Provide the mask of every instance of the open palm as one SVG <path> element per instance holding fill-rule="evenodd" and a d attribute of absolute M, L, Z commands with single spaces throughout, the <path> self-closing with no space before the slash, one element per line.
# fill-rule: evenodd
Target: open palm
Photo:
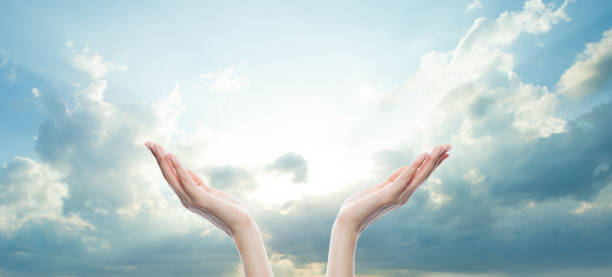
<path fill-rule="evenodd" d="M 366 228 L 378 218 L 399 207 L 404 205 L 417 188 L 424 182 L 443 160 L 444 160 L 450 155 L 446 153 L 452 148 L 450 145 L 439 145 L 433 149 L 431 153 L 424 153 L 419 156 L 408 166 L 403 166 L 399 168 L 394 172 L 384 181 L 380 183 L 366 188 L 352 195 L 344 201 L 337 216 L 335 224 L 345 227 L 358 233 L 362 233 Z"/>
<path fill-rule="evenodd" d="M 179 198 L 184 207 L 205 218 L 229 235 L 231 236 L 237 231 L 249 228 L 255 223 L 247 209 L 240 200 L 227 193 L 205 184 L 198 175 L 189 169 L 182 166 L 174 154 L 166 154 L 165 150 L 159 145 L 149 142 L 146 145 L 154 155 L 162 172 L 164 177 Z"/>

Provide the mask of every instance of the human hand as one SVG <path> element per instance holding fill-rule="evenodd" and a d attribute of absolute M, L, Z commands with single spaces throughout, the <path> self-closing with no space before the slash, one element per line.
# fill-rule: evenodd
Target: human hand
<path fill-rule="evenodd" d="M 236 198 L 229 194 L 205 184 L 194 172 L 187 168 L 183 167 L 174 154 L 167 154 L 161 145 L 150 142 L 144 144 L 152 153 L 156 159 L 165 179 L 176 194 L 185 208 L 203 217 L 215 225 L 231 237 L 240 232 L 250 229 L 256 224 L 245 206 Z"/>
<path fill-rule="evenodd" d="M 419 156 L 408 166 L 402 166 L 394 172 L 384 181 L 379 184 L 368 187 L 354 194 L 345 200 L 338 214 L 332 230 L 326 273 L 327 277 L 349 277 L 354 276 L 354 258 L 358 237 L 364 230 L 378 218 L 399 207 L 404 205 L 420 184 L 424 182 L 443 160 L 450 155 L 446 153 L 451 149 L 451 145 L 441 145 L 434 148 L 431 154 L 425 152 Z"/>
<path fill-rule="evenodd" d="M 432 150 L 431 154 L 424 153 L 417 157 L 410 165 L 401 167 L 396 170 L 384 181 L 376 185 L 368 187 L 352 195 L 344 201 L 337 216 L 336 221 L 334 225 L 359 235 L 371 224 L 377 219 L 386 214 L 404 205 L 414 192 L 449 155 L 447 152 L 453 147 L 446 144 L 437 146 Z"/>
<path fill-rule="evenodd" d="M 234 241 L 243 263 L 243 269 L 246 276 L 268 277 L 273 275 L 262 238 L 257 225 L 245 206 L 236 198 L 229 194 L 205 184 L 193 171 L 182 166 L 176 157 L 172 154 L 166 154 L 164 149 L 159 145 L 148 141 L 145 145 L 152 153 L 156 159 L 165 179 L 179 198 L 184 207 L 205 218 L 230 236 Z"/>

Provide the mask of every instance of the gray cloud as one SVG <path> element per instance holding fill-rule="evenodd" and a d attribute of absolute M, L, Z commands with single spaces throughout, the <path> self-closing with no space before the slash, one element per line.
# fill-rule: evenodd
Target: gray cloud
<path fill-rule="evenodd" d="M 308 181 L 308 168 L 307 161 L 303 157 L 298 154 L 291 152 L 282 155 L 275 160 L 268 168 L 270 170 L 274 172 L 283 173 L 289 173 L 293 174 L 292 183 L 302 183 Z"/>
<path fill-rule="evenodd" d="M 239 264 L 240 260 L 231 240 L 223 234 L 216 232 L 204 238 L 197 232 L 160 237 L 153 239 L 109 242 L 110 248 L 92 250 L 87 244 L 89 232 L 72 232 L 54 221 L 44 220 L 39 222 L 29 222 L 13 236 L 0 236 L 0 267 L 11 276 L 57 276 L 61 275 L 74 276 L 167 276 L 171 275 L 184 276 L 230 276 Z M 117 230 L 108 229 L 104 231 L 106 237 L 113 240 L 112 235 L 118 235 Z M 128 230 L 134 237 L 144 233 L 141 229 L 136 228 Z"/>
<path fill-rule="evenodd" d="M 37 159 L 15 158 L 0 170 L 0 272 L 9 276 L 166 276 L 174 274 L 182 276 L 219 276 L 232 275 L 236 270 L 240 260 L 230 239 L 196 216 L 183 209 L 161 177 L 154 161 L 143 145 L 138 143 L 143 135 L 155 134 L 151 129 L 162 124 L 152 108 L 141 105 L 116 105 L 105 102 L 106 80 L 93 80 L 91 85 L 75 93 L 74 100 L 64 101 L 52 92 L 41 94 L 40 101 L 47 119 L 41 124 L 35 147 Z M 146 179 L 154 171 L 155 180 Z M 148 165 L 144 173 L 142 165 Z"/>
<path fill-rule="evenodd" d="M 246 169 L 227 165 L 228 166 L 222 166 L 208 167 L 201 170 L 200 171 L 210 178 L 211 185 L 225 190 L 239 191 L 248 189 L 252 189 L 256 185 L 253 177 L 253 173 Z"/>
<path fill-rule="evenodd" d="M 455 145 L 450 158 L 433 177 L 442 179 L 443 193 L 451 197 L 450 201 L 436 209 L 427 204 L 433 200 L 424 187 L 415 193 L 407 206 L 386 216 L 367 230 L 360 240 L 357 257 L 357 269 L 413 269 L 431 271 L 472 272 L 502 272 L 521 275 L 520 272 L 553 271 L 561 269 L 600 268 L 607 267 L 612 256 L 607 250 L 612 244 L 607 234 L 612 226 L 612 210 L 609 205 L 612 177 L 608 166 L 612 158 L 612 148 L 607 144 L 612 138 L 612 132 L 606 123 L 612 115 L 611 101 L 569 123 L 567 132 L 534 141 L 527 141 L 511 138 L 496 140 L 500 147 L 494 151 L 464 144 Z M 375 156 L 384 168 L 391 169 L 412 158 L 409 148 L 392 151 L 384 151 Z M 469 184 L 460 174 L 474 167 L 487 178 L 476 184 Z M 576 213 L 583 202 L 594 204 L 594 209 Z M 423 186 L 432 186 L 431 182 Z"/>
<path fill-rule="evenodd" d="M 611 145 L 612 130 L 607 123 L 612 116 L 612 103 L 606 103 L 568 123 L 554 116 L 554 96 L 544 87 L 530 86 L 513 76 L 505 52 L 496 52 L 495 58 L 488 63 L 449 71 L 453 78 L 457 72 L 479 72 L 480 76 L 450 88 L 438 104 L 447 113 L 440 124 L 433 127 L 428 142 L 453 143 L 451 156 L 405 206 L 374 223 L 360 239 L 357 254 L 357 273 L 405 275 L 405 270 L 446 271 L 464 273 L 499 273 L 510 276 L 550 275 L 561 270 L 580 273 L 584 268 L 603 276 L 611 258 L 609 232 L 612 228 Z M 0 209 L 7 215 L 18 215 L 22 220 L 19 225 L 0 233 L 0 274 L 12 276 L 56 276 L 60 275 L 95 276 L 230 276 L 239 264 L 239 258 L 230 239 L 218 231 L 209 231 L 208 224 L 183 210 L 161 178 L 146 181 L 142 172 L 157 170 L 149 154 L 136 141 L 159 121 L 149 107 L 112 105 L 104 100 L 106 81 L 94 80 L 91 86 L 76 93 L 76 104 L 68 105 L 51 93 L 40 94 L 48 119 L 41 125 L 36 146 L 37 159 L 19 159 L 9 162 L 0 175 Z M 332 194 L 298 199 L 276 210 L 256 210 L 256 216 L 271 251 L 289 256 L 298 267 L 326 260 L 331 226 L 342 200 L 351 193 L 347 190 Z M 212 185 L 240 192 L 255 187 L 253 171 L 231 165 L 202 167 L 197 171 L 209 177 Z M 372 158 L 377 167 L 370 184 L 385 178 L 391 171 L 413 159 L 418 153 L 416 146 L 380 150 Z M 308 182 L 308 164 L 302 156 L 290 152 L 279 157 L 267 168 L 273 172 L 292 174 L 295 183 Z M 539 33 L 547 31 L 551 24 L 563 18 L 563 13 L 545 9 L 539 25 L 522 24 L 523 32 Z M 498 22 L 479 31 L 486 35 L 471 38 L 457 51 L 480 45 Z M 494 45 L 509 46 L 519 33 L 510 32 L 510 39 L 500 35 Z M 463 61 L 478 61 L 472 57 L 489 56 L 478 47 L 474 54 Z M 449 197 L 446 202 L 436 203 L 435 193 Z M 24 198 L 15 199 L 15 190 L 23 191 Z M 164 212 L 175 208 L 181 212 L 169 215 Z"/>

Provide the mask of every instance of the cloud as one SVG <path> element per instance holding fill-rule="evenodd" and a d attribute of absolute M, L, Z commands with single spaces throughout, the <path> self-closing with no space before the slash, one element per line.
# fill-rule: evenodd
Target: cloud
<path fill-rule="evenodd" d="M 9 73 L 5 76 L 8 81 L 11 82 L 15 82 L 17 79 L 17 74 L 13 67 L 9 67 Z"/>
<path fill-rule="evenodd" d="M 40 97 L 40 91 L 36 88 L 32 88 L 32 91 L 31 91 L 34 97 Z"/>
<path fill-rule="evenodd" d="M 94 55 L 89 56 L 87 51 L 75 52 L 75 67 L 91 75 L 92 79 L 89 84 L 71 94 L 72 99 L 63 99 L 53 93 L 39 93 L 38 89 L 32 89 L 46 118 L 40 126 L 35 146 L 36 159 L 17 157 L 5 165 L 0 174 L 0 258 L 0 268 L 9 275 L 38 276 L 79 275 L 101 276 L 116 275 L 145 276 L 166 276 L 173 273 L 183 276 L 223 276 L 231 273 L 240 260 L 229 238 L 199 217 L 184 210 L 162 177 L 157 166 L 143 144 L 147 140 L 153 140 L 181 151 L 186 133 L 178 128 L 175 121 L 184 108 L 180 100 L 179 85 L 166 97 L 150 105 L 114 104 L 104 99 L 108 86 L 103 77 L 109 72 L 121 68 Z M 168 267 L 162 261 L 186 264 L 180 268 Z"/>
<path fill-rule="evenodd" d="M 81 51 L 76 50 L 74 47 L 74 43 L 70 41 L 66 41 L 66 46 L 71 50 L 74 55 L 72 59 L 72 62 L 75 67 L 85 72 L 90 75 L 94 79 L 101 79 L 105 77 L 109 73 L 115 71 L 127 71 L 128 67 L 126 65 L 105 61 L 103 57 L 97 53 L 89 54 L 89 49 L 87 46 Z"/>
<path fill-rule="evenodd" d="M 342 200 L 356 189 L 382 179 L 434 143 L 450 142 L 454 147 L 450 158 L 412 197 L 407 205 L 374 223 L 360 239 L 357 254 L 357 275 L 469 276 L 545 276 L 562 271 L 575 272 L 587 266 L 604 277 L 611 258 L 609 232 L 612 227 L 612 172 L 612 149 L 608 144 L 612 136 L 608 125 L 612 103 L 606 103 L 571 121 L 556 116 L 557 94 L 546 87 L 524 82 L 516 72 L 511 47 L 520 35 L 545 33 L 557 23 L 569 20 L 564 11 L 567 1 L 559 7 L 533 0 L 527 1 L 521 11 L 503 13 L 496 19 L 478 18 L 452 51 L 432 51 L 423 56 L 418 70 L 379 103 L 390 110 L 364 111 L 366 116 L 388 119 L 360 124 L 366 131 L 390 121 L 394 131 L 410 120 L 421 121 L 416 138 L 393 132 L 377 132 L 378 140 L 367 151 L 350 143 L 323 159 L 312 161 L 311 152 L 293 152 L 286 150 L 250 163 L 240 164 L 242 151 L 232 160 L 222 154 L 238 140 L 229 140 L 220 132 L 203 127 L 188 132 L 179 128 L 177 121 L 185 107 L 181 100 L 181 88 L 178 82 L 169 95 L 151 104 L 110 103 L 105 97 L 109 87 L 105 77 L 112 71 L 123 71 L 120 65 L 84 50 L 72 52 L 89 62 L 73 65 L 93 78 L 65 99 L 46 90 L 37 97 L 46 119 L 40 126 L 34 158 L 16 157 L 0 170 L 0 274 L 15 276 L 169 276 L 236 276 L 240 270 L 239 257 L 230 239 L 202 219 L 185 211 L 168 187 L 142 143 L 147 140 L 156 140 L 178 155 L 214 186 L 247 194 L 267 184 L 258 183 L 261 176 L 278 175 L 299 184 L 286 187 L 312 186 L 320 173 L 318 161 L 335 169 L 356 156 L 374 169 L 369 173 L 356 166 L 336 191 L 322 195 L 303 194 L 269 208 L 263 202 L 247 202 L 261 227 L 277 276 L 322 276 L 331 227 Z M 236 72 L 230 70 L 213 90 L 219 71 L 203 79 L 211 90 L 230 91 L 247 85 L 233 85 Z M 363 98 L 377 100 L 378 88 L 365 84 L 362 88 Z M 388 137 L 403 142 L 391 146 L 381 142 Z"/>
<path fill-rule="evenodd" d="M 227 165 L 225 166 L 218 166 L 208 167 L 202 170 L 209 179 L 209 183 L 215 187 L 217 187 L 226 191 L 231 191 L 237 194 L 246 192 L 247 190 L 252 189 L 256 186 L 256 182 L 254 179 L 254 173 L 249 170 L 243 168 Z"/>
<path fill-rule="evenodd" d="M 230 67 L 225 69 L 214 72 L 205 73 L 198 76 L 196 78 L 204 82 L 208 87 L 212 91 L 221 92 L 225 92 L 234 91 L 239 89 L 243 87 L 247 87 L 251 85 L 251 83 L 246 77 L 235 76 L 239 69 L 238 67 Z"/>
<path fill-rule="evenodd" d="M 452 124 L 456 127 L 446 126 L 442 128 L 435 126 L 429 129 L 450 130 L 447 128 L 460 128 L 464 140 L 479 141 L 487 138 L 489 131 L 502 128 L 506 125 L 511 125 L 523 139 L 536 139 L 565 131 L 565 121 L 554 114 L 557 103 L 557 95 L 548 91 L 547 87 L 524 83 L 514 70 L 514 56 L 508 51 L 515 40 L 523 33 L 536 34 L 547 32 L 555 24 L 569 19 L 564 11 L 567 1 L 558 8 L 552 7 L 553 3 L 546 5 L 537 0 L 526 1 L 522 11 L 503 12 L 496 20 L 478 18 L 452 51 L 446 52 L 432 51 L 422 56 L 419 69 L 402 85 L 392 90 L 388 94 L 379 104 L 380 108 L 388 109 L 399 106 L 404 113 L 398 112 L 397 116 L 412 118 L 416 122 L 434 122 L 429 125 L 444 124 Z M 460 111 L 468 115 L 465 119 L 454 117 Z"/>
<path fill-rule="evenodd" d="M 585 267 L 604 268 L 611 257 L 595 246 L 610 247 L 605 233 L 612 227 L 610 197 L 612 176 L 609 172 L 612 149 L 606 145 L 612 136 L 605 120 L 611 117 L 612 103 L 606 103 L 570 122 L 555 115 L 558 95 L 546 87 L 523 82 L 514 69 L 514 57 L 508 49 L 521 33 L 537 34 L 547 32 L 555 24 L 568 19 L 563 10 L 568 2 L 555 9 L 551 4 L 545 5 L 540 1 L 527 1 L 522 11 L 502 13 L 496 20 L 478 19 L 452 52 L 429 52 L 422 57 L 420 68 L 401 86 L 391 91 L 381 104 L 385 109 L 396 108 L 403 119 L 427 112 L 421 120 L 429 122 L 421 128 L 424 138 L 393 148 L 382 149 L 372 156 L 379 178 L 414 158 L 422 148 L 417 144 L 429 145 L 433 142 L 449 142 L 455 146 L 449 160 L 415 193 L 407 206 L 387 216 L 369 228 L 360 240 L 357 253 L 357 273 L 386 272 L 399 275 L 406 271 L 443 272 L 521 276 L 528 272 L 554 272 Z"/>
<path fill-rule="evenodd" d="M 581 96 L 593 93 L 603 89 L 609 82 L 612 75 L 612 28 L 604 32 L 600 41 L 586 44 L 584 51 L 577 56 L 574 64 L 565 71 L 557 84 L 560 92 L 574 97 Z"/>
<path fill-rule="evenodd" d="M 308 166 L 307 162 L 303 157 L 296 153 L 290 152 L 282 155 L 275 160 L 268 168 L 270 171 L 278 173 L 289 173 L 293 175 L 292 183 L 302 183 L 308 181 Z"/>
<path fill-rule="evenodd" d="M 468 6 L 466 9 L 468 11 L 473 11 L 479 9 L 483 7 L 482 1 L 480 0 L 473 0 Z"/>
<path fill-rule="evenodd" d="M 4 67 L 7 64 L 8 60 L 8 51 L 4 49 L 0 49 L 0 67 Z"/>
<path fill-rule="evenodd" d="M 325 263 L 327 256 L 327 251 L 329 247 L 329 237 L 336 214 L 344 198 L 350 191 L 344 190 L 338 192 L 315 196 L 304 197 L 285 203 L 282 209 L 260 211 L 255 214 L 267 244 L 276 254 L 287 256 L 295 267 L 303 268 L 312 263 Z"/>
<path fill-rule="evenodd" d="M 18 76 L 13 66 L 9 65 L 9 61 L 8 57 L 9 57 L 8 51 L 4 49 L 0 49 L 0 69 L 2 68 L 6 68 L 5 78 L 7 81 L 12 83 L 17 81 Z"/>
<path fill-rule="evenodd" d="M 62 211 L 64 199 L 68 196 L 68 188 L 61 181 L 61 174 L 45 165 L 24 157 L 16 157 L 0 169 L 0 230 L 6 234 L 11 235 L 18 231 L 26 224 L 30 222 L 38 222 L 42 220 L 50 220 L 55 221 L 66 228 L 93 228 L 93 226 L 76 215 L 64 215 Z"/>
<path fill-rule="evenodd" d="M 402 123 L 426 111 L 418 138 L 404 137 L 407 142 L 375 152 L 371 157 L 376 170 L 370 184 L 382 179 L 390 172 L 409 161 L 433 143 L 449 142 L 455 146 L 450 158 L 412 197 L 408 205 L 384 217 L 370 227 L 358 242 L 356 267 L 358 274 L 387 274 L 392 276 L 413 273 L 425 276 L 479 276 L 523 276 L 531 274 L 552 274 L 584 268 L 604 269 L 612 257 L 604 250 L 611 246 L 606 233 L 612 226 L 612 192 L 610 167 L 612 150 L 606 143 L 612 139 L 612 131 L 607 126 L 607 119 L 611 117 L 612 102 L 601 105 L 573 120 L 568 121 L 555 115 L 558 95 L 546 87 L 523 82 L 514 69 L 514 55 L 510 52 L 513 42 L 522 34 L 538 34 L 547 32 L 556 24 L 569 19 L 564 11 L 567 1 L 557 8 L 539 1 L 527 1 L 522 11 L 502 13 L 496 20 L 478 19 L 454 49 L 448 52 L 429 52 L 422 57 L 420 68 L 401 86 L 391 91 L 381 103 L 379 112 L 387 118 L 400 118 Z M 289 256 L 300 265 L 325 261 L 315 253 L 325 253 L 333 217 L 326 216 L 335 213 L 347 191 L 326 198 L 302 199 L 289 203 L 284 212 L 263 221 L 270 226 L 278 226 L 272 222 L 285 222 L 286 229 L 271 235 L 271 243 L 274 250 Z M 302 238 L 312 244 L 292 242 L 290 234 L 308 229 Z M 308 222 L 309 226 L 292 221 L 293 217 Z"/>
<path fill-rule="evenodd" d="M 325 263 L 311 263 L 307 264 L 302 267 L 297 267 L 294 262 L 290 258 L 285 255 L 275 254 L 273 253 L 270 257 L 272 268 L 275 276 L 280 277 L 321 277 L 325 276 Z"/>

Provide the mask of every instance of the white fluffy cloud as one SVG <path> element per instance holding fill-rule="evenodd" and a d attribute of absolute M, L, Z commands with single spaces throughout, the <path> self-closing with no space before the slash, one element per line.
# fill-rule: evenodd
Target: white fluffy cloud
<path fill-rule="evenodd" d="M 105 61 L 103 57 L 97 53 L 89 54 L 89 48 L 85 47 L 82 51 L 79 51 L 74 48 L 74 43 L 70 41 L 66 41 L 66 46 L 72 51 L 74 55 L 72 59 L 73 65 L 77 68 L 89 74 L 92 78 L 97 79 L 101 79 L 105 77 L 108 73 L 115 71 L 125 71 L 128 69 L 127 65 L 118 64 L 113 62 Z"/>
<path fill-rule="evenodd" d="M 25 157 L 16 157 L 0 169 L 0 230 L 9 235 L 17 231 L 27 222 L 37 222 L 41 220 L 50 220 L 58 222 L 68 229 L 81 227 L 94 228 L 93 226 L 76 215 L 64 215 L 62 211 L 64 199 L 69 195 L 67 186 L 61 182 L 62 174 L 46 165 Z"/>
<path fill-rule="evenodd" d="M 466 9 L 468 10 L 466 11 L 473 11 L 479 9 L 483 7 L 482 0 L 473 0 L 468 6 Z"/>
<path fill-rule="evenodd" d="M 610 80 L 612 75 L 612 29 L 607 29 L 599 42 L 591 43 L 586 44 L 584 51 L 578 55 L 573 65 L 564 72 L 558 83 L 559 92 L 567 94 L 575 97 L 585 95 L 596 92 L 606 86 Z"/>
<path fill-rule="evenodd" d="M 381 102 L 401 110 L 399 118 L 365 109 L 366 117 L 373 115 L 374 121 L 358 121 L 359 133 L 338 123 L 318 137 L 325 141 L 338 134 L 337 144 L 314 142 L 308 136 L 304 143 L 316 148 L 321 144 L 331 147 L 304 152 L 279 145 L 267 130 L 254 142 L 244 143 L 240 136 L 200 127 L 193 131 L 180 130 L 177 121 L 186 106 L 182 103 L 179 83 L 167 96 L 149 106 L 110 103 L 106 100 L 108 72 L 128 68 L 84 51 L 74 51 L 74 66 L 89 74 L 93 79 L 74 93 L 74 101 L 63 101 L 46 90 L 37 98 L 45 107 L 47 119 L 41 126 L 36 143 L 37 159 L 16 157 L 0 172 L 0 231 L 21 236 L 20 242 L 0 235 L 0 242 L 18 249 L 29 249 L 31 257 L 54 258 L 43 250 L 53 248 L 89 260 L 85 263 L 74 262 L 60 271 L 63 275 L 198 276 L 239 275 L 239 260 L 230 240 L 202 220 L 184 210 L 162 178 L 153 159 L 141 143 L 147 140 L 160 142 L 215 185 L 257 197 L 259 191 L 264 194 L 252 207 L 270 249 L 272 264 L 278 276 L 323 276 L 330 227 L 341 200 L 355 188 L 373 183 L 412 158 L 420 150 L 434 143 L 451 142 L 455 147 L 450 158 L 411 199 L 410 204 L 378 221 L 360 241 L 357 263 L 358 273 L 395 275 L 448 276 L 434 271 L 507 270 L 508 266 L 550 265 L 547 255 L 528 256 L 531 249 L 555 256 L 560 261 L 576 260 L 570 251 L 551 251 L 546 242 L 557 238 L 563 249 L 577 249 L 577 243 L 607 242 L 606 236 L 577 227 L 590 225 L 604 229 L 600 223 L 612 209 L 610 186 L 600 191 L 609 182 L 610 150 L 600 143 L 610 137 L 608 130 L 584 130 L 554 115 L 558 96 L 545 87 L 526 83 L 516 74 L 511 46 L 521 34 L 543 34 L 560 21 L 568 20 L 563 8 L 535 0 L 527 1 L 521 11 L 503 13 L 496 19 L 477 19 L 455 48 L 448 52 L 432 51 L 422 57 L 419 70 Z M 199 76 L 211 91 L 232 91 L 251 83 L 231 68 Z M 49 229 L 48 222 L 69 230 L 74 242 L 58 232 L 47 237 L 49 244 L 29 245 L 29 233 Z M 426 113 L 422 132 L 416 140 L 401 133 L 409 117 Z M 1 266 L 9 273 L 24 271 L 17 266 L 21 253 L 0 253 Z M 364 104 L 378 100 L 379 88 L 366 82 L 360 89 Z M 589 125 L 603 126 L 601 119 L 609 118 L 605 109 L 584 118 Z M 300 190 L 317 186 L 340 188 L 327 194 L 302 194 Z M 607 255 L 586 253 L 579 263 L 606 263 L 596 260 Z M 568 150 L 577 147 L 594 158 L 580 161 L 583 154 Z M 363 148 L 356 146 L 369 134 L 375 138 Z M 307 118 L 322 124 L 334 115 Z M 272 209 L 260 209 L 276 198 L 281 199 Z M 577 228 L 558 234 L 569 221 Z M 378 126 L 389 123 L 395 128 L 379 132 Z M 65 255 L 53 261 L 66 266 Z M 405 140 L 399 144 L 385 145 L 386 141 Z M 320 173 L 334 170 L 333 178 Z M 294 150 L 300 154 L 282 155 Z M 182 264 L 179 269 L 168 264 Z M 279 152 L 266 154 L 271 149 Z"/>
<path fill-rule="evenodd" d="M 478 18 L 452 51 L 446 52 L 433 51 L 426 54 L 421 58 L 419 69 L 401 86 L 391 91 L 381 103 L 381 106 L 398 105 L 416 115 L 428 114 L 428 121 L 433 122 L 432 117 L 439 122 L 453 122 L 465 141 L 485 138 L 490 134 L 477 132 L 481 130 L 490 130 L 483 127 L 491 122 L 491 118 L 511 117 L 511 125 L 526 139 L 544 137 L 564 131 L 565 121 L 554 114 L 557 103 L 556 95 L 548 91 L 547 87 L 523 83 L 514 70 L 514 56 L 508 49 L 522 33 L 537 34 L 547 32 L 554 24 L 569 19 L 564 11 L 567 1 L 557 8 L 551 3 L 546 5 L 539 0 L 530 0 L 524 3 L 523 10 L 514 12 L 504 12 L 495 20 Z M 458 114 L 467 117 L 462 121 L 455 118 Z"/>
<path fill-rule="evenodd" d="M 186 137 L 193 137 L 178 128 L 176 121 L 184 108 L 181 102 L 178 84 L 168 96 L 150 105 L 117 105 L 106 100 L 107 81 L 102 79 L 108 72 L 128 68 L 105 60 L 100 55 L 88 55 L 88 49 L 81 52 L 74 52 L 74 66 L 92 76 L 89 84 L 76 90 L 67 102 L 52 93 L 41 93 L 35 88 L 31 90 L 44 109 L 46 118 L 40 127 L 35 146 L 36 158 L 15 157 L 0 170 L 0 242 L 14 245 L 19 249 L 29 249 L 28 255 L 35 259 L 47 251 L 79 255 L 88 262 L 87 275 L 129 274 L 141 274 L 150 276 L 152 271 L 165 277 L 170 274 L 162 269 L 154 269 L 158 264 L 139 257 L 154 257 L 143 247 L 148 246 L 166 249 L 155 253 L 169 260 L 176 260 L 176 256 L 167 250 L 178 246 L 166 244 L 172 239 L 180 240 L 191 245 L 201 244 L 198 251 L 177 250 L 183 252 L 183 257 L 206 260 L 206 249 L 223 256 L 224 263 L 198 263 L 175 272 L 186 277 L 206 271 L 210 275 L 224 274 L 239 262 L 227 237 L 219 235 L 214 227 L 195 215 L 185 211 L 164 180 L 153 158 L 144 146 L 144 141 L 153 140 L 180 152 L 186 148 L 183 142 Z M 19 259 L 20 255 L 4 252 L 2 268 L 21 271 L 10 264 Z M 49 239 L 30 242 L 27 238 L 40 230 L 48 230 Z M 84 266 L 73 263 L 70 270 L 78 276 Z M 106 257 L 124 255 L 121 259 L 100 259 Z M 38 264 L 43 269 L 48 264 Z M 70 42 L 67 47 L 74 49 Z M 57 259 L 64 257 L 58 254 Z"/>
<path fill-rule="evenodd" d="M 251 85 L 251 82 L 246 78 L 235 74 L 240 71 L 238 67 L 230 67 L 225 69 L 214 72 L 205 73 L 197 76 L 197 80 L 198 79 L 205 82 L 205 83 L 211 91 L 221 92 L 225 92 L 234 91 L 239 89 L 243 87 L 247 87 Z"/>

